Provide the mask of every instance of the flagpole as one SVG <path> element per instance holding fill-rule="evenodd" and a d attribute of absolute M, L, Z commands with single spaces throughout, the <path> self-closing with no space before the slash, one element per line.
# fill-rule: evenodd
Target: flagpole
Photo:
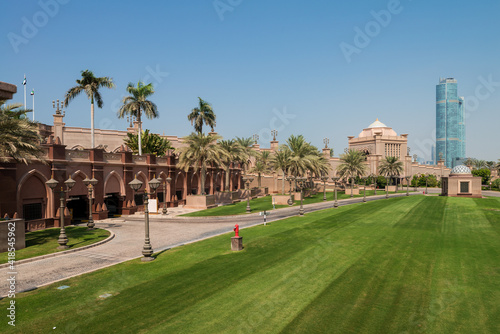
<path fill-rule="evenodd" d="M 35 98 L 34 89 L 32 93 L 33 99 L 33 121 L 35 121 Z"/>
<path fill-rule="evenodd" d="M 26 107 L 26 77 L 24 74 L 24 79 L 23 83 L 24 89 L 24 107 L 26 110 L 27 105 Z"/>

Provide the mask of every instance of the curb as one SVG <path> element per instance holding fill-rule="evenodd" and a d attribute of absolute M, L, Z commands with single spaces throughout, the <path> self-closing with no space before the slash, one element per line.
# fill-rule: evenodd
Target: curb
<path fill-rule="evenodd" d="M 76 252 L 83 250 L 84 250 L 95 247 L 101 245 L 110 241 L 115 237 L 115 233 L 106 229 L 102 228 L 102 229 L 110 232 L 111 233 L 109 237 L 96 243 L 90 245 L 84 246 L 77 248 L 63 251 L 55 253 L 48 254 L 35 257 L 21 260 L 17 261 L 14 262 L 14 265 L 23 264 L 45 259 Z M 10 266 L 9 262 L 4 264 L 0 264 L 0 269 L 2 269 Z"/>

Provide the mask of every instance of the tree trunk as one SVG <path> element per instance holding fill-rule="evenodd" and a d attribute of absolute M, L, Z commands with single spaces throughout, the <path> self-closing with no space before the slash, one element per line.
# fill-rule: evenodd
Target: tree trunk
<path fill-rule="evenodd" d="M 224 189 L 225 191 L 229 191 L 230 190 L 229 186 L 230 174 L 230 167 L 229 163 L 226 167 L 226 183 Z"/>
<path fill-rule="evenodd" d="M 206 167 L 202 162 L 201 171 L 200 179 L 201 185 L 201 194 L 204 195 L 205 195 L 205 181 Z"/>
<path fill-rule="evenodd" d="M 282 187 L 282 194 L 285 194 L 285 172 L 283 171 Z"/>
<path fill-rule="evenodd" d="M 139 108 L 139 110 L 137 119 L 138 123 L 138 151 L 139 155 L 142 155 L 142 129 L 141 112 Z"/>
<path fill-rule="evenodd" d="M 354 181 L 354 177 L 351 177 L 351 193 L 350 197 L 353 197 L 353 191 Z"/>
<path fill-rule="evenodd" d="M 91 102 L 91 147 L 92 149 L 95 148 L 94 128 L 94 100 L 92 95 Z"/>

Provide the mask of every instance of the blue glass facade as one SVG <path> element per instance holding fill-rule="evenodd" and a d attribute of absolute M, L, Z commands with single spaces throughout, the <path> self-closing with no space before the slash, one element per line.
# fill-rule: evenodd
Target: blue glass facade
<path fill-rule="evenodd" d="M 442 156 L 446 166 L 450 168 L 454 167 L 458 160 L 465 158 L 465 110 L 463 97 L 458 97 L 457 81 L 451 77 L 446 79 L 441 79 L 439 83 L 436 87 L 436 152 L 435 150 L 436 160 Z"/>

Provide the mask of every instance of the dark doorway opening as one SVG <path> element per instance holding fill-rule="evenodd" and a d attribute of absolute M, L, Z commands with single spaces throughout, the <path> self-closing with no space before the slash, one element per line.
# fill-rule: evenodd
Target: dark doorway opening
<path fill-rule="evenodd" d="M 106 194 L 104 201 L 108 210 L 108 217 L 112 218 L 113 217 L 119 214 L 120 201 L 120 197 L 118 193 L 113 193 L 111 194 Z"/>
<path fill-rule="evenodd" d="M 73 196 L 68 199 L 67 204 L 68 209 L 72 215 L 72 223 L 80 223 L 84 220 L 88 220 L 88 214 L 89 216 L 88 207 L 88 200 L 87 196 L 82 195 L 80 196 Z"/>

